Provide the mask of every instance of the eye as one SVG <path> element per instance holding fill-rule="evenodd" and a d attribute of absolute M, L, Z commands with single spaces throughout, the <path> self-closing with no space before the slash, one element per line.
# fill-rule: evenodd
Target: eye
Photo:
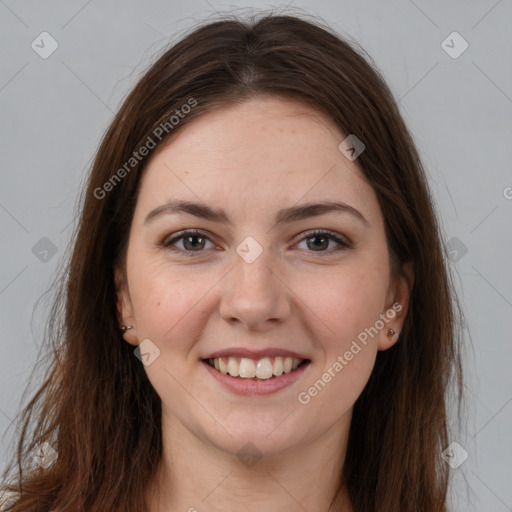
<path fill-rule="evenodd" d="M 203 252 L 200 250 L 204 247 L 206 239 L 211 242 L 207 236 L 197 230 L 186 230 L 169 239 L 169 238 L 164 239 L 160 245 L 164 248 L 192 257 L 194 252 Z M 182 249 L 172 246 L 179 241 L 182 240 Z"/>
<path fill-rule="evenodd" d="M 349 241 L 340 235 L 330 231 L 324 230 L 315 230 L 308 233 L 306 237 L 302 238 L 301 242 L 306 241 L 309 248 L 310 247 L 314 247 L 320 250 L 313 250 L 312 252 L 325 252 L 329 253 L 340 250 L 345 250 L 351 247 L 351 245 Z M 330 241 L 337 242 L 338 246 L 331 250 L 323 250 L 328 246 Z M 311 244 L 308 243 L 312 240 L 315 240 L 319 242 Z"/>
<path fill-rule="evenodd" d="M 204 252 L 205 245 L 207 241 L 212 243 L 208 236 L 198 230 L 193 229 L 180 232 L 170 238 L 166 238 L 159 244 L 162 247 L 187 256 L 192 256 L 196 253 Z M 351 244 L 347 239 L 336 233 L 326 230 L 315 230 L 307 233 L 300 242 L 306 241 L 309 248 L 314 247 L 313 252 L 329 253 L 350 248 Z M 339 245 L 331 250 L 326 250 L 332 240 Z M 177 242 L 181 242 L 181 248 L 175 246 Z M 310 244 L 311 240 L 318 241 Z"/>

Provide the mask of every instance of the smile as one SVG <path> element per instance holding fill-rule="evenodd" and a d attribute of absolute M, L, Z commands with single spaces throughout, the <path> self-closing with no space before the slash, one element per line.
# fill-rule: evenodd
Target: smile
<path fill-rule="evenodd" d="M 269 395 L 290 387 L 305 375 L 312 363 L 310 359 L 300 359 L 292 357 L 279 356 L 256 359 L 241 357 L 228 356 L 203 359 L 201 361 L 208 373 L 227 390 L 238 395 Z"/>
<path fill-rule="evenodd" d="M 278 377 L 283 374 L 289 374 L 307 362 L 309 360 L 283 356 L 271 357 L 265 357 L 256 360 L 244 357 L 231 357 L 226 357 L 212 358 L 205 360 L 207 364 L 221 373 L 227 375 L 241 379 L 266 380 Z"/>

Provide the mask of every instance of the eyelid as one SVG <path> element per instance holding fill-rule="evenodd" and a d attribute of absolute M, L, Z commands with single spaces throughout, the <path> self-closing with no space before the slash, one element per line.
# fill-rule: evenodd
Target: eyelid
<path fill-rule="evenodd" d="M 193 256 L 195 252 L 198 254 L 206 251 L 187 251 L 173 247 L 173 244 L 180 240 L 189 236 L 195 236 L 203 238 L 208 240 L 213 243 L 210 235 L 202 231 L 195 228 L 191 228 L 189 229 L 185 229 L 164 237 L 162 241 L 158 244 L 161 248 L 166 249 L 182 254 L 186 256 Z"/>
<path fill-rule="evenodd" d="M 323 236 L 327 236 L 329 240 L 336 242 L 340 246 L 326 251 L 306 251 L 312 253 L 316 252 L 321 255 L 331 255 L 337 251 L 352 248 L 353 242 L 344 235 L 327 229 L 318 228 L 303 232 L 300 236 L 302 237 L 295 243 L 297 244 L 309 238 Z M 206 251 L 187 251 L 173 247 L 174 243 L 188 236 L 195 236 L 206 239 L 213 243 L 210 235 L 203 231 L 195 228 L 190 228 L 174 233 L 170 236 L 166 236 L 159 244 L 160 247 L 188 256 L 192 256 L 196 253 L 199 254 Z"/>
<path fill-rule="evenodd" d="M 352 241 L 346 236 L 340 233 L 326 229 L 318 228 L 316 229 L 308 230 L 301 235 L 300 241 L 317 236 L 323 236 L 327 235 L 333 240 L 340 244 L 344 245 L 348 247 L 353 245 Z"/>

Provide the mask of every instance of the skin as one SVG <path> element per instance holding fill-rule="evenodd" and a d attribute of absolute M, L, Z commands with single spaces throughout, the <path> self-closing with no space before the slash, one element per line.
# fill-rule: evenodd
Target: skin
<path fill-rule="evenodd" d="M 116 269 L 119 324 L 134 326 L 123 338 L 135 347 L 147 338 L 160 349 L 160 356 L 143 368 L 162 401 L 163 458 L 159 470 L 147 493 L 152 512 L 197 510 L 202 511 L 292 511 L 327 512 L 343 467 L 353 405 L 370 377 L 378 350 L 386 350 L 397 341 L 387 330 L 401 331 L 413 282 L 413 270 L 406 264 L 401 277 L 392 276 L 383 217 L 373 188 L 365 181 L 356 161 L 348 160 L 337 148 L 345 137 L 327 116 L 295 100 L 261 97 L 202 115 L 178 132 L 168 145 L 153 154 L 145 171 L 132 222 L 125 269 Z M 201 360 L 213 352 L 228 347 L 291 349 L 312 361 L 298 381 L 270 396 L 239 396 L 225 389 L 206 370 Z M 396 302 L 403 307 L 360 351 L 306 406 L 296 399 L 299 392 L 305 391 L 349 349 L 356 336 L 377 321 Z M 281 208 L 328 200 L 341 201 L 357 209 L 367 219 L 368 225 L 349 213 L 329 213 L 285 224 L 275 224 L 275 214 Z M 185 199 L 224 209 L 232 224 L 201 219 L 189 214 L 167 214 L 143 224 L 148 212 L 172 199 Z M 249 264 L 235 250 L 248 235 L 256 239 L 264 252 Z M 241 462 L 236 453 L 250 440 L 262 456 L 251 468 Z M 187 237 L 174 241 L 175 253 L 158 245 L 184 229 L 200 229 L 201 235 L 187 244 Z M 349 239 L 351 246 L 340 251 L 338 242 L 308 234 L 311 229 L 327 229 Z M 345 511 L 353 510 L 343 490 L 335 502 Z"/>

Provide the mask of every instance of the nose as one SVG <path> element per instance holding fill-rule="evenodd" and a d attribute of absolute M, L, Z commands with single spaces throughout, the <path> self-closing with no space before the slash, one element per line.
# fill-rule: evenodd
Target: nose
<path fill-rule="evenodd" d="M 249 263 L 237 254 L 234 260 L 235 267 L 227 275 L 223 281 L 224 285 L 220 307 L 220 315 L 227 323 L 244 325 L 247 329 L 255 331 L 264 331 L 284 321 L 290 314 L 291 308 L 290 304 L 291 292 L 289 286 L 284 281 L 275 263 L 271 259 L 268 250 L 264 250 L 257 259 Z"/>

